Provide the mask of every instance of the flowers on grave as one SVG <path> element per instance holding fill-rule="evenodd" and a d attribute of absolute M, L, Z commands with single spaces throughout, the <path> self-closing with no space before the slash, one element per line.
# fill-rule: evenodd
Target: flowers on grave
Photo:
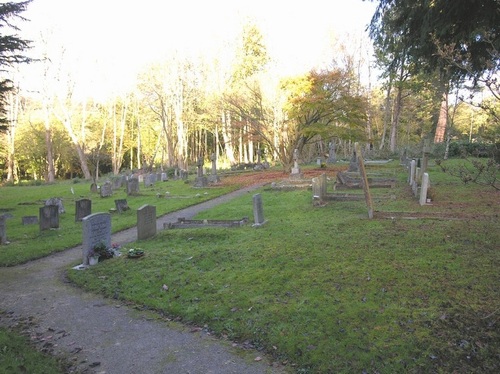
<path fill-rule="evenodd" d="M 105 242 L 103 241 L 90 248 L 92 249 L 88 252 L 88 257 L 98 257 L 100 262 L 101 261 L 114 257 L 115 253 L 115 252 L 113 248 L 108 248 Z"/>
<path fill-rule="evenodd" d="M 128 250 L 128 256 L 129 258 L 133 258 L 142 257 L 144 254 L 144 250 L 143 250 L 139 248 L 132 248 Z"/>

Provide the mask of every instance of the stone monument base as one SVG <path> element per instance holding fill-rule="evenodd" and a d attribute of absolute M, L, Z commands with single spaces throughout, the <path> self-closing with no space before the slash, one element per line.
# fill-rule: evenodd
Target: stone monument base
<path fill-rule="evenodd" d="M 204 177 L 196 177 L 194 185 L 194 187 L 207 187 L 208 185 L 208 180 L 206 176 L 202 176 Z"/>

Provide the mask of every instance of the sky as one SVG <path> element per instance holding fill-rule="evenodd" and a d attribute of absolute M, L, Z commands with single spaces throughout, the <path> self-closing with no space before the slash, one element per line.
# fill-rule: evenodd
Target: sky
<path fill-rule="evenodd" d="M 21 29 L 20 36 L 34 41 L 33 55 L 40 54 L 47 49 L 53 63 L 60 61 L 64 49 L 64 67 L 71 71 L 78 85 L 102 93 L 127 89 L 133 83 L 138 72 L 148 63 L 166 58 L 175 51 L 190 55 L 216 56 L 223 53 L 225 46 L 234 41 L 237 34 L 241 32 L 243 24 L 251 20 L 263 33 L 268 52 L 281 73 L 288 75 L 303 73 L 325 64 L 333 58 L 332 39 L 334 35 L 341 39 L 348 33 L 356 38 L 366 34 L 365 29 L 375 9 L 374 2 L 358 0 L 184 0 L 147 0 L 137 1 L 115 0 L 34 0 L 22 15 L 31 21 L 19 25 Z M 40 74 L 35 68 L 30 68 L 25 76 Z M 29 82 L 35 85 L 35 79 L 30 77 Z"/>

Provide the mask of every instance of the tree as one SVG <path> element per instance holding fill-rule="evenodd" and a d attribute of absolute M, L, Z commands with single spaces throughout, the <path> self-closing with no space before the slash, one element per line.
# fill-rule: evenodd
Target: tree
<path fill-rule="evenodd" d="M 7 72 L 9 68 L 16 64 L 21 63 L 29 62 L 32 60 L 21 53 L 30 47 L 30 42 L 26 40 L 22 39 L 15 35 L 7 35 L 2 32 L 0 35 L 0 73 L 2 74 Z M 32 0 L 16 3 L 11 2 L 0 4 L 0 31 L 8 26 L 16 32 L 20 29 L 11 22 L 16 19 L 27 20 L 19 14 L 25 11 L 28 5 Z M 8 123 L 8 118 L 6 118 L 7 93 L 14 89 L 11 79 L 6 78 L 0 79 L 0 130 L 5 130 Z"/>
<path fill-rule="evenodd" d="M 446 126 L 447 108 L 446 98 L 450 87 L 449 83 L 457 84 L 466 78 L 472 78 L 475 85 L 479 82 L 478 77 L 486 76 L 494 76 L 498 68 L 498 55 L 492 54 L 492 48 L 498 51 L 499 41 L 497 29 L 500 22 L 500 16 L 497 0 L 457 0 L 453 1 L 443 0 L 379 0 L 379 4 L 370 24 L 370 34 L 374 39 L 378 34 L 396 35 L 407 52 L 414 71 L 432 72 L 438 70 L 440 74 L 441 88 L 443 99 L 439 110 L 440 116 L 436 130 L 435 141 L 440 143 L 444 138 L 444 128 Z M 446 56 L 442 53 L 443 49 L 447 50 Z M 467 66 L 466 70 L 459 65 Z"/>

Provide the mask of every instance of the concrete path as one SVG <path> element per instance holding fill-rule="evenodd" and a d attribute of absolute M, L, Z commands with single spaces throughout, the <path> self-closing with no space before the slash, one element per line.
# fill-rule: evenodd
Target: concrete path
<path fill-rule="evenodd" d="M 30 332 L 31 337 L 42 349 L 54 354 L 69 357 L 73 365 L 70 372 L 115 374 L 170 373 L 174 374 L 239 373 L 284 373 L 283 369 L 271 365 L 267 358 L 259 352 L 239 348 L 228 342 L 217 340 L 205 331 L 193 331 L 183 325 L 163 319 L 156 314 L 130 308 L 116 301 L 85 292 L 64 281 L 64 273 L 70 269 L 70 265 L 82 257 L 82 247 L 77 247 L 19 266 L 0 269 L 0 325 L 9 326 L 17 325 Z M 164 223 L 177 221 L 180 217 L 191 218 L 196 214 L 238 196 L 248 194 L 251 203 L 251 193 L 261 185 L 246 188 L 174 213 L 168 214 L 158 219 L 158 228 L 162 230 Z M 113 234 L 112 242 L 125 243 L 136 240 L 136 228 Z"/>

